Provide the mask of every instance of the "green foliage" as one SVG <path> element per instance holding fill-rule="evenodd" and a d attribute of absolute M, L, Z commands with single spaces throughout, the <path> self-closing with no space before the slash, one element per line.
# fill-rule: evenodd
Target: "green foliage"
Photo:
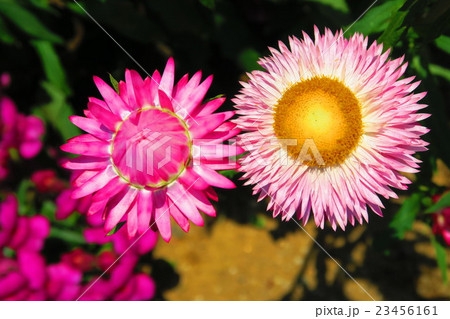
<path fill-rule="evenodd" d="M 219 171 L 219 173 L 228 178 L 231 179 L 236 175 L 240 173 L 236 170 L 221 170 L 223 171 Z"/>
<path fill-rule="evenodd" d="M 19 213 L 20 215 L 24 215 L 28 213 L 32 210 L 32 198 L 34 193 L 30 191 L 30 189 L 35 186 L 34 185 L 32 181 L 28 179 L 23 179 L 20 183 L 17 190 L 16 194 L 19 206 Z"/>
<path fill-rule="evenodd" d="M 199 0 L 201 4 L 208 8 L 212 10 L 215 9 L 215 0 Z"/>
<path fill-rule="evenodd" d="M 413 193 L 410 197 L 406 199 L 399 210 L 394 217 L 389 226 L 393 229 L 397 238 L 403 239 L 405 232 L 411 229 L 414 221 L 421 208 L 422 194 L 418 193 Z"/>
<path fill-rule="evenodd" d="M 329 6 L 334 9 L 343 13 L 347 13 L 349 12 L 349 8 L 347 3 L 346 0 L 309 0 L 307 1 L 315 2 L 328 6 Z"/>
<path fill-rule="evenodd" d="M 450 82 L 450 69 L 446 68 L 436 64 L 429 64 L 429 70 L 431 74 L 437 76 L 441 77 L 446 80 Z"/>
<path fill-rule="evenodd" d="M 49 121 L 60 133 L 64 140 L 66 140 L 72 137 L 80 134 L 80 130 L 72 124 L 69 120 L 69 116 L 74 114 L 72 107 L 68 103 L 66 99 L 67 97 L 65 93 L 58 87 L 49 82 L 43 82 L 42 86 L 47 93 L 50 97 L 50 102 L 40 106 L 34 110 L 34 114 L 35 114 Z"/>
<path fill-rule="evenodd" d="M 40 58 L 47 78 L 50 84 L 62 91 L 66 95 L 70 95 L 71 91 L 69 86 L 67 82 L 65 72 L 58 56 L 51 42 L 39 40 L 34 40 L 32 44 L 36 50 Z"/>
<path fill-rule="evenodd" d="M 241 65 L 244 70 L 249 72 L 253 70 L 261 70 L 263 69 L 257 62 L 261 56 L 262 55 L 255 50 L 250 48 L 249 48 L 242 51 L 239 57 L 239 60 Z"/>
<path fill-rule="evenodd" d="M 374 7 L 369 11 L 358 21 L 354 24 L 349 31 L 349 33 L 361 32 L 365 35 L 369 35 L 382 32 L 386 29 L 390 22 L 393 13 L 397 12 L 402 6 L 405 0 L 391 0 Z M 344 28 L 347 29 L 348 27 Z"/>
<path fill-rule="evenodd" d="M 435 40 L 435 45 L 442 50 L 448 54 L 450 54 L 450 37 L 448 36 L 442 35 L 436 39 Z"/>
<path fill-rule="evenodd" d="M 1 16 L 0 17 L 0 41 L 1 41 L 7 44 L 11 44 L 14 43 L 14 38 L 10 32 L 8 28 L 4 22 Z"/>
<path fill-rule="evenodd" d="M 114 89 L 118 94 L 119 92 L 119 84 L 117 80 L 112 76 L 113 75 L 109 73 L 109 75 L 110 81 Z"/>
<path fill-rule="evenodd" d="M 441 273 L 444 283 L 447 284 L 448 282 L 448 272 L 447 259 L 447 255 L 445 247 L 440 244 L 433 236 L 431 240 L 433 246 L 435 249 L 437 262 L 438 266 L 441 271 Z"/>
<path fill-rule="evenodd" d="M 57 228 L 59 227 L 54 226 L 52 227 L 51 228 L 49 238 L 56 238 L 60 239 L 65 242 L 74 245 L 81 245 L 86 244 L 86 242 L 82 234 L 78 231 L 73 231 L 69 229 Z"/>
<path fill-rule="evenodd" d="M 450 207 L 450 192 L 447 192 L 440 198 L 438 202 L 433 205 L 426 210 L 425 213 L 432 213 L 437 212 L 447 207 Z"/>
<path fill-rule="evenodd" d="M 106 235 L 109 236 L 114 235 L 116 233 L 127 223 L 125 222 L 120 222 Z"/>
<path fill-rule="evenodd" d="M 48 29 L 36 16 L 15 0 L 0 0 L 0 13 L 6 17 L 20 29 L 27 34 L 33 38 L 45 40 L 56 43 L 62 43 L 63 39 Z"/>

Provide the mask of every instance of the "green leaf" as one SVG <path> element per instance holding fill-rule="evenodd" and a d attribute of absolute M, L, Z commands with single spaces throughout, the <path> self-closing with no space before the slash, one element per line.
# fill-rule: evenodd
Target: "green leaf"
<path fill-rule="evenodd" d="M 10 248 L 6 247 L 3 247 L 2 250 L 3 256 L 7 258 L 14 258 L 16 254 L 14 250 Z"/>
<path fill-rule="evenodd" d="M 392 1 L 388 1 L 378 6 L 374 7 L 367 12 L 363 17 L 351 26 L 350 33 L 359 32 L 368 35 L 381 32 L 386 29 L 389 23 L 392 14 L 401 8 L 405 0 L 394 0 Z"/>
<path fill-rule="evenodd" d="M 34 187 L 34 183 L 31 180 L 27 179 L 23 179 L 19 185 L 17 192 L 16 191 L 19 207 L 19 215 L 25 215 L 31 208 L 31 203 L 30 196 L 31 198 L 32 193 L 29 192 L 30 188 Z"/>
<path fill-rule="evenodd" d="M 224 97 L 226 95 L 222 94 L 219 94 L 207 100 L 207 102 L 220 98 Z"/>
<path fill-rule="evenodd" d="M 398 11 L 400 12 L 395 12 L 392 18 L 390 24 L 386 28 L 382 34 L 378 39 L 378 43 L 383 43 L 385 51 L 388 47 L 393 47 L 403 34 L 406 29 L 406 26 L 402 26 L 404 20 L 408 13 L 407 11 Z"/>
<path fill-rule="evenodd" d="M 54 8 L 50 6 L 50 1 L 48 0 L 28 0 L 32 5 L 42 10 L 44 10 L 53 13 L 57 13 L 57 12 Z"/>
<path fill-rule="evenodd" d="M 435 40 L 435 45 L 440 49 L 449 54 L 450 54 L 450 37 L 448 36 L 442 35 L 436 39 Z"/>
<path fill-rule="evenodd" d="M 424 197 L 422 200 L 422 205 L 426 207 L 429 207 L 433 205 L 433 203 L 432 198 L 427 196 L 428 197 Z"/>
<path fill-rule="evenodd" d="M 442 277 L 445 284 L 447 284 L 448 280 L 448 276 L 447 271 L 448 273 L 447 264 L 447 256 L 445 247 L 443 247 L 433 236 L 431 239 L 432 244 L 435 248 L 438 267 L 440 268 Z"/>
<path fill-rule="evenodd" d="M 51 42 L 39 40 L 36 40 L 31 42 L 35 48 L 40 58 L 46 75 L 49 82 L 56 87 L 60 89 L 67 95 L 70 95 L 71 93 L 69 86 L 67 83 L 66 76 L 65 72 L 58 56 Z"/>
<path fill-rule="evenodd" d="M 3 20 L 0 15 L 0 41 L 5 42 L 3 43 L 9 44 L 14 43 L 15 39 L 14 38 L 11 34 Z"/>
<path fill-rule="evenodd" d="M 50 102 L 35 109 L 33 113 L 47 120 L 51 123 L 54 128 L 60 133 L 64 140 L 66 140 L 74 136 L 81 134 L 80 130 L 70 122 L 69 117 L 75 113 L 72 108 L 67 102 L 65 93 L 51 83 L 47 82 L 43 82 L 42 85 L 50 97 Z"/>
<path fill-rule="evenodd" d="M 415 24 L 422 14 L 427 5 L 427 1 L 411 0 L 407 0 L 402 7 L 398 10 L 394 11 L 390 19 L 390 23 L 385 29 L 382 35 L 378 38 L 378 42 L 382 42 L 384 44 L 384 48 L 385 52 L 389 47 L 394 47 L 401 39 L 406 30 L 410 30 L 409 28 L 416 25 Z M 410 32 L 411 37 L 417 36 L 417 32 Z M 414 31 L 418 31 L 415 27 Z"/>
<path fill-rule="evenodd" d="M 429 69 L 430 73 L 434 75 L 439 76 L 450 82 L 450 69 L 445 68 L 441 66 L 434 64 L 429 64 Z"/>
<path fill-rule="evenodd" d="M 445 208 L 450 207 L 450 192 L 447 192 L 441 197 L 439 201 L 430 207 L 424 212 L 426 213 L 433 213 L 441 210 Z"/>
<path fill-rule="evenodd" d="M 236 171 L 238 170 L 223 170 L 218 172 L 220 173 L 220 174 L 230 179 L 231 179 L 240 172 Z"/>
<path fill-rule="evenodd" d="M 5 16 L 20 29 L 25 32 L 29 35 L 36 38 L 50 41 L 56 43 L 63 43 L 63 39 L 45 27 L 34 14 L 27 10 L 22 6 L 14 0 L 0 0 L 0 13 Z"/>
<path fill-rule="evenodd" d="M 258 228 L 264 228 L 266 225 L 266 221 L 262 215 L 259 214 L 255 216 L 252 222 L 253 225 Z"/>
<path fill-rule="evenodd" d="M 57 238 L 69 243 L 76 244 L 86 244 L 85 238 L 83 236 L 80 232 L 73 231 L 65 229 L 61 229 L 56 227 L 51 227 L 49 238 Z"/>
<path fill-rule="evenodd" d="M 264 69 L 256 62 L 260 59 L 260 55 L 256 50 L 249 48 L 242 51 L 239 56 L 239 61 L 241 65 L 245 71 L 260 70 Z"/>
<path fill-rule="evenodd" d="M 319 3 L 333 8 L 334 10 L 339 11 L 343 13 L 347 13 L 349 12 L 349 8 L 347 4 L 346 0 L 309 0 L 307 1 Z"/>
<path fill-rule="evenodd" d="M 79 212 L 75 212 L 68 217 L 62 220 L 57 220 L 57 222 L 58 224 L 66 227 L 71 229 L 74 228 L 80 218 L 81 214 Z M 53 218 L 55 218 L 54 216 Z"/>
<path fill-rule="evenodd" d="M 81 6 L 74 2 L 68 2 L 67 5 L 67 7 L 75 13 L 80 15 L 82 16 L 87 15 Z"/>
<path fill-rule="evenodd" d="M 423 195 L 419 193 L 415 193 L 408 197 L 404 202 L 399 210 L 395 215 L 389 226 L 394 229 L 396 237 L 400 239 L 404 237 L 405 232 L 411 229 L 416 216 L 420 210 L 421 206 L 421 202 Z"/>
<path fill-rule="evenodd" d="M 56 206 L 54 202 L 49 200 L 45 200 L 43 204 L 41 210 L 41 214 L 46 217 L 50 220 L 52 221 L 56 218 L 55 217 Z"/>
<path fill-rule="evenodd" d="M 118 94 L 119 92 L 119 84 L 117 80 L 112 76 L 113 75 L 109 73 L 109 77 L 112 85 L 114 89 Z"/>
<path fill-rule="evenodd" d="M 106 235 L 109 236 L 114 235 L 118 231 L 124 226 L 126 222 L 120 222 Z"/>
<path fill-rule="evenodd" d="M 215 0 L 199 0 L 202 5 L 212 10 L 216 9 L 215 8 Z"/>

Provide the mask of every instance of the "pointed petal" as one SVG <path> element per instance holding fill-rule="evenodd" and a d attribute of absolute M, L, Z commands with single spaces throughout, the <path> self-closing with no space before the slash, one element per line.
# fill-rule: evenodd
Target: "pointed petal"
<path fill-rule="evenodd" d="M 168 96 L 172 96 L 172 91 L 174 83 L 175 67 L 173 58 L 172 57 L 168 59 L 168 60 L 162 76 L 160 84 L 159 89 L 164 91 L 167 95 Z"/>
<path fill-rule="evenodd" d="M 129 187 L 126 191 L 124 195 L 115 206 L 111 208 L 106 219 L 104 227 L 105 233 L 109 233 L 120 221 L 125 214 L 126 214 L 129 209 L 131 204 L 136 197 L 138 193 L 138 189 L 131 187 Z"/>
<path fill-rule="evenodd" d="M 200 176 L 208 183 L 213 186 L 214 186 L 227 189 L 231 189 L 236 187 L 233 182 L 222 175 L 218 173 L 213 170 L 203 166 L 194 166 L 194 171 Z"/>
<path fill-rule="evenodd" d="M 169 242 L 171 238 L 170 211 L 167 199 L 166 192 L 165 190 L 162 190 L 154 192 L 154 196 L 155 200 L 154 202 L 155 212 L 155 222 L 157 226 L 162 238 L 167 242 Z"/>
<path fill-rule="evenodd" d="M 94 176 L 85 183 L 77 188 L 72 192 L 72 198 L 77 199 L 88 195 L 94 192 L 99 190 L 108 184 L 113 178 L 117 176 L 116 172 L 112 168 L 112 166 L 110 166 L 104 170 L 99 172 L 98 174 Z"/>
<path fill-rule="evenodd" d="M 94 76 L 94 81 L 100 93 L 109 107 L 112 113 L 113 113 L 117 116 L 122 117 L 123 113 L 131 110 L 131 109 L 114 90 L 101 79 L 98 77 Z"/>

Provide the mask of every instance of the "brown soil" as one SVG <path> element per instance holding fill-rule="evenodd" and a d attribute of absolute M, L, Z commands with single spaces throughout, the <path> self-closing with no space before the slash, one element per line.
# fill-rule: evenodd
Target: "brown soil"
<path fill-rule="evenodd" d="M 386 223 L 374 218 L 375 227 L 370 226 L 360 226 L 343 231 L 317 230 L 313 223 L 309 223 L 304 229 L 317 240 L 356 281 L 354 281 L 312 241 L 312 239 L 293 222 L 283 223 L 273 219 L 267 214 L 259 213 L 254 224 L 242 224 L 230 218 L 224 217 L 214 220 L 207 220 L 212 224 L 203 228 L 193 226 L 189 234 L 176 231 L 170 244 L 160 242 L 154 252 L 154 257 L 159 260 L 166 260 L 172 268 L 173 286 L 161 289 L 159 298 L 170 300 L 371 300 L 368 294 L 376 300 L 403 300 L 450 299 L 450 287 L 442 283 L 441 274 L 436 265 L 434 250 L 429 241 L 430 233 L 429 226 L 419 222 L 415 222 L 413 231 L 409 232 L 404 240 L 384 243 Z"/>

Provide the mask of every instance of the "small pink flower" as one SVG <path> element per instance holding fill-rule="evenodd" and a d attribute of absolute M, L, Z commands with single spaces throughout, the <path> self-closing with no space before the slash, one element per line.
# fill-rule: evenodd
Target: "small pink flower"
<path fill-rule="evenodd" d="M 88 224 L 93 227 L 85 229 L 83 233 L 87 243 L 104 244 L 108 242 L 112 242 L 115 253 L 119 255 L 125 252 L 129 248 L 126 254 L 134 254 L 138 256 L 144 255 L 151 251 L 156 246 L 158 235 L 149 228 L 138 241 L 138 236 L 129 239 L 129 234 L 124 226 L 119 229 L 116 233 L 108 236 L 103 232 L 103 221 L 100 215 L 96 214 L 96 215 L 87 216 Z"/>
<path fill-rule="evenodd" d="M 61 258 L 61 262 L 71 266 L 73 268 L 85 272 L 92 270 L 96 264 L 96 257 L 91 254 L 86 252 L 80 248 L 76 248 L 70 252 L 63 254 Z"/>
<path fill-rule="evenodd" d="M 31 180 L 35 185 L 38 191 L 42 193 L 59 193 L 66 188 L 65 182 L 58 178 L 55 171 L 50 169 L 40 170 L 34 172 L 31 177 Z"/>
<path fill-rule="evenodd" d="M 72 198 L 73 188 L 71 187 L 64 190 L 58 195 L 55 202 L 57 207 L 55 214 L 56 219 L 65 219 L 69 216 L 76 211 L 83 215 L 87 213 L 89 208 L 91 204 L 92 194 L 81 198 L 76 199 Z M 71 180 L 72 182 L 79 176 L 80 172 L 78 171 L 74 171 L 71 176 Z"/>
<path fill-rule="evenodd" d="M 76 300 L 80 296 L 81 292 L 81 287 L 82 273 L 80 270 L 76 269 L 65 263 L 58 263 L 60 264 L 49 265 L 47 269 L 48 279 L 45 288 L 48 300 L 63 301 L 67 301 Z"/>
<path fill-rule="evenodd" d="M 17 109 L 13 101 L 8 97 L 3 95 L 0 90 L 0 180 L 7 176 L 7 163 L 9 159 L 9 149 L 17 149 L 20 155 L 26 159 L 30 159 L 38 154 L 42 147 L 42 143 L 41 138 L 45 131 L 44 124 L 41 119 L 35 116 L 28 116 L 18 113 Z M 8 85 L 10 80 L 8 75 L 3 74 L 0 78 L 0 89 L 5 86 Z"/>
<path fill-rule="evenodd" d="M 17 251 L 21 250 L 32 251 L 40 251 L 44 244 L 45 239 L 48 235 L 50 231 L 50 223 L 45 217 L 37 215 L 29 217 L 30 216 L 18 216 L 18 206 L 17 199 L 12 195 L 8 195 L 4 201 L 5 202 L 0 203 L 0 248 L 4 247 L 8 247 Z"/>
<path fill-rule="evenodd" d="M 154 281 L 151 277 L 143 273 L 134 273 L 138 258 L 136 255 L 127 253 L 110 269 L 108 278 L 104 277 L 94 283 L 94 280 L 86 285 L 84 291 L 86 292 L 80 300 L 115 300 L 113 301 L 127 300 L 131 301 L 136 300 L 149 300 L 153 298 L 156 290 Z"/>
<path fill-rule="evenodd" d="M 447 207 L 437 212 L 432 214 L 432 218 L 433 222 L 432 229 L 434 234 L 442 236 L 445 242 L 449 247 L 450 245 L 450 207 Z M 438 195 L 433 197 L 433 201 L 436 202 L 440 199 L 442 195 Z"/>
<path fill-rule="evenodd" d="M 200 211 L 213 217 L 217 213 L 209 200 L 217 200 L 217 196 L 212 187 L 235 188 L 234 183 L 215 171 L 236 168 L 238 164 L 228 158 L 239 154 L 244 150 L 234 145 L 221 144 L 238 133 L 236 125 L 227 121 L 235 112 L 212 113 L 224 103 L 224 98 L 218 98 L 202 103 L 212 81 L 211 75 L 201 83 L 201 73 L 197 72 L 190 80 L 187 74 L 175 85 L 174 60 L 170 58 L 162 75 L 156 70 L 152 76 L 143 80 L 136 71 L 129 70 L 125 72 L 125 82 L 119 82 L 119 94 L 97 76 L 94 81 L 104 100 L 90 98 L 84 117 L 72 116 L 70 121 L 88 133 L 71 139 L 61 149 L 81 156 L 65 163 L 64 167 L 82 172 L 73 183 L 74 189 L 71 197 L 80 198 L 93 194 L 88 214 L 105 215 L 104 232 L 109 233 L 120 221 L 126 221 L 127 232 L 130 238 L 143 233 L 152 225 L 158 229 L 164 240 L 169 241 L 171 237 L 171 216 L 186 233 L 191 222 L 200 226 L 204 225 Z"/>
<path fill-rule="evenodd" d="M 20 113 L 18 117 L 17 128 L 17 146 L 19 153 L 23 158 L 28 159 L 32 158 L 37 155 L 40 151 L 42 147 L 42 143 L 41 138 L 45 131 L 44 125 L 41 119 L 35 116 L 26 116 Z"/>
<path fill-rule="evenodd" d="M 97 264 L 98 268 L 102 270 L 102 271 L 106 271 L 117 259 L 119 256 L 118 254 L 112 251 L 103 251 L 98 255 L 97 260 Z"/>
<path fill-rule="evenodd" d="M 45 284 L 47 276 L 46 271 L 46 267 L 44 259 L 39 253 L 35 252 L 20 251 L 17 255 L 17 260 L 5 257 L 0 254 L 0 300 L 9 300 L 13 301 L 18 300 L 46 300 L 45 288 Z"/>

